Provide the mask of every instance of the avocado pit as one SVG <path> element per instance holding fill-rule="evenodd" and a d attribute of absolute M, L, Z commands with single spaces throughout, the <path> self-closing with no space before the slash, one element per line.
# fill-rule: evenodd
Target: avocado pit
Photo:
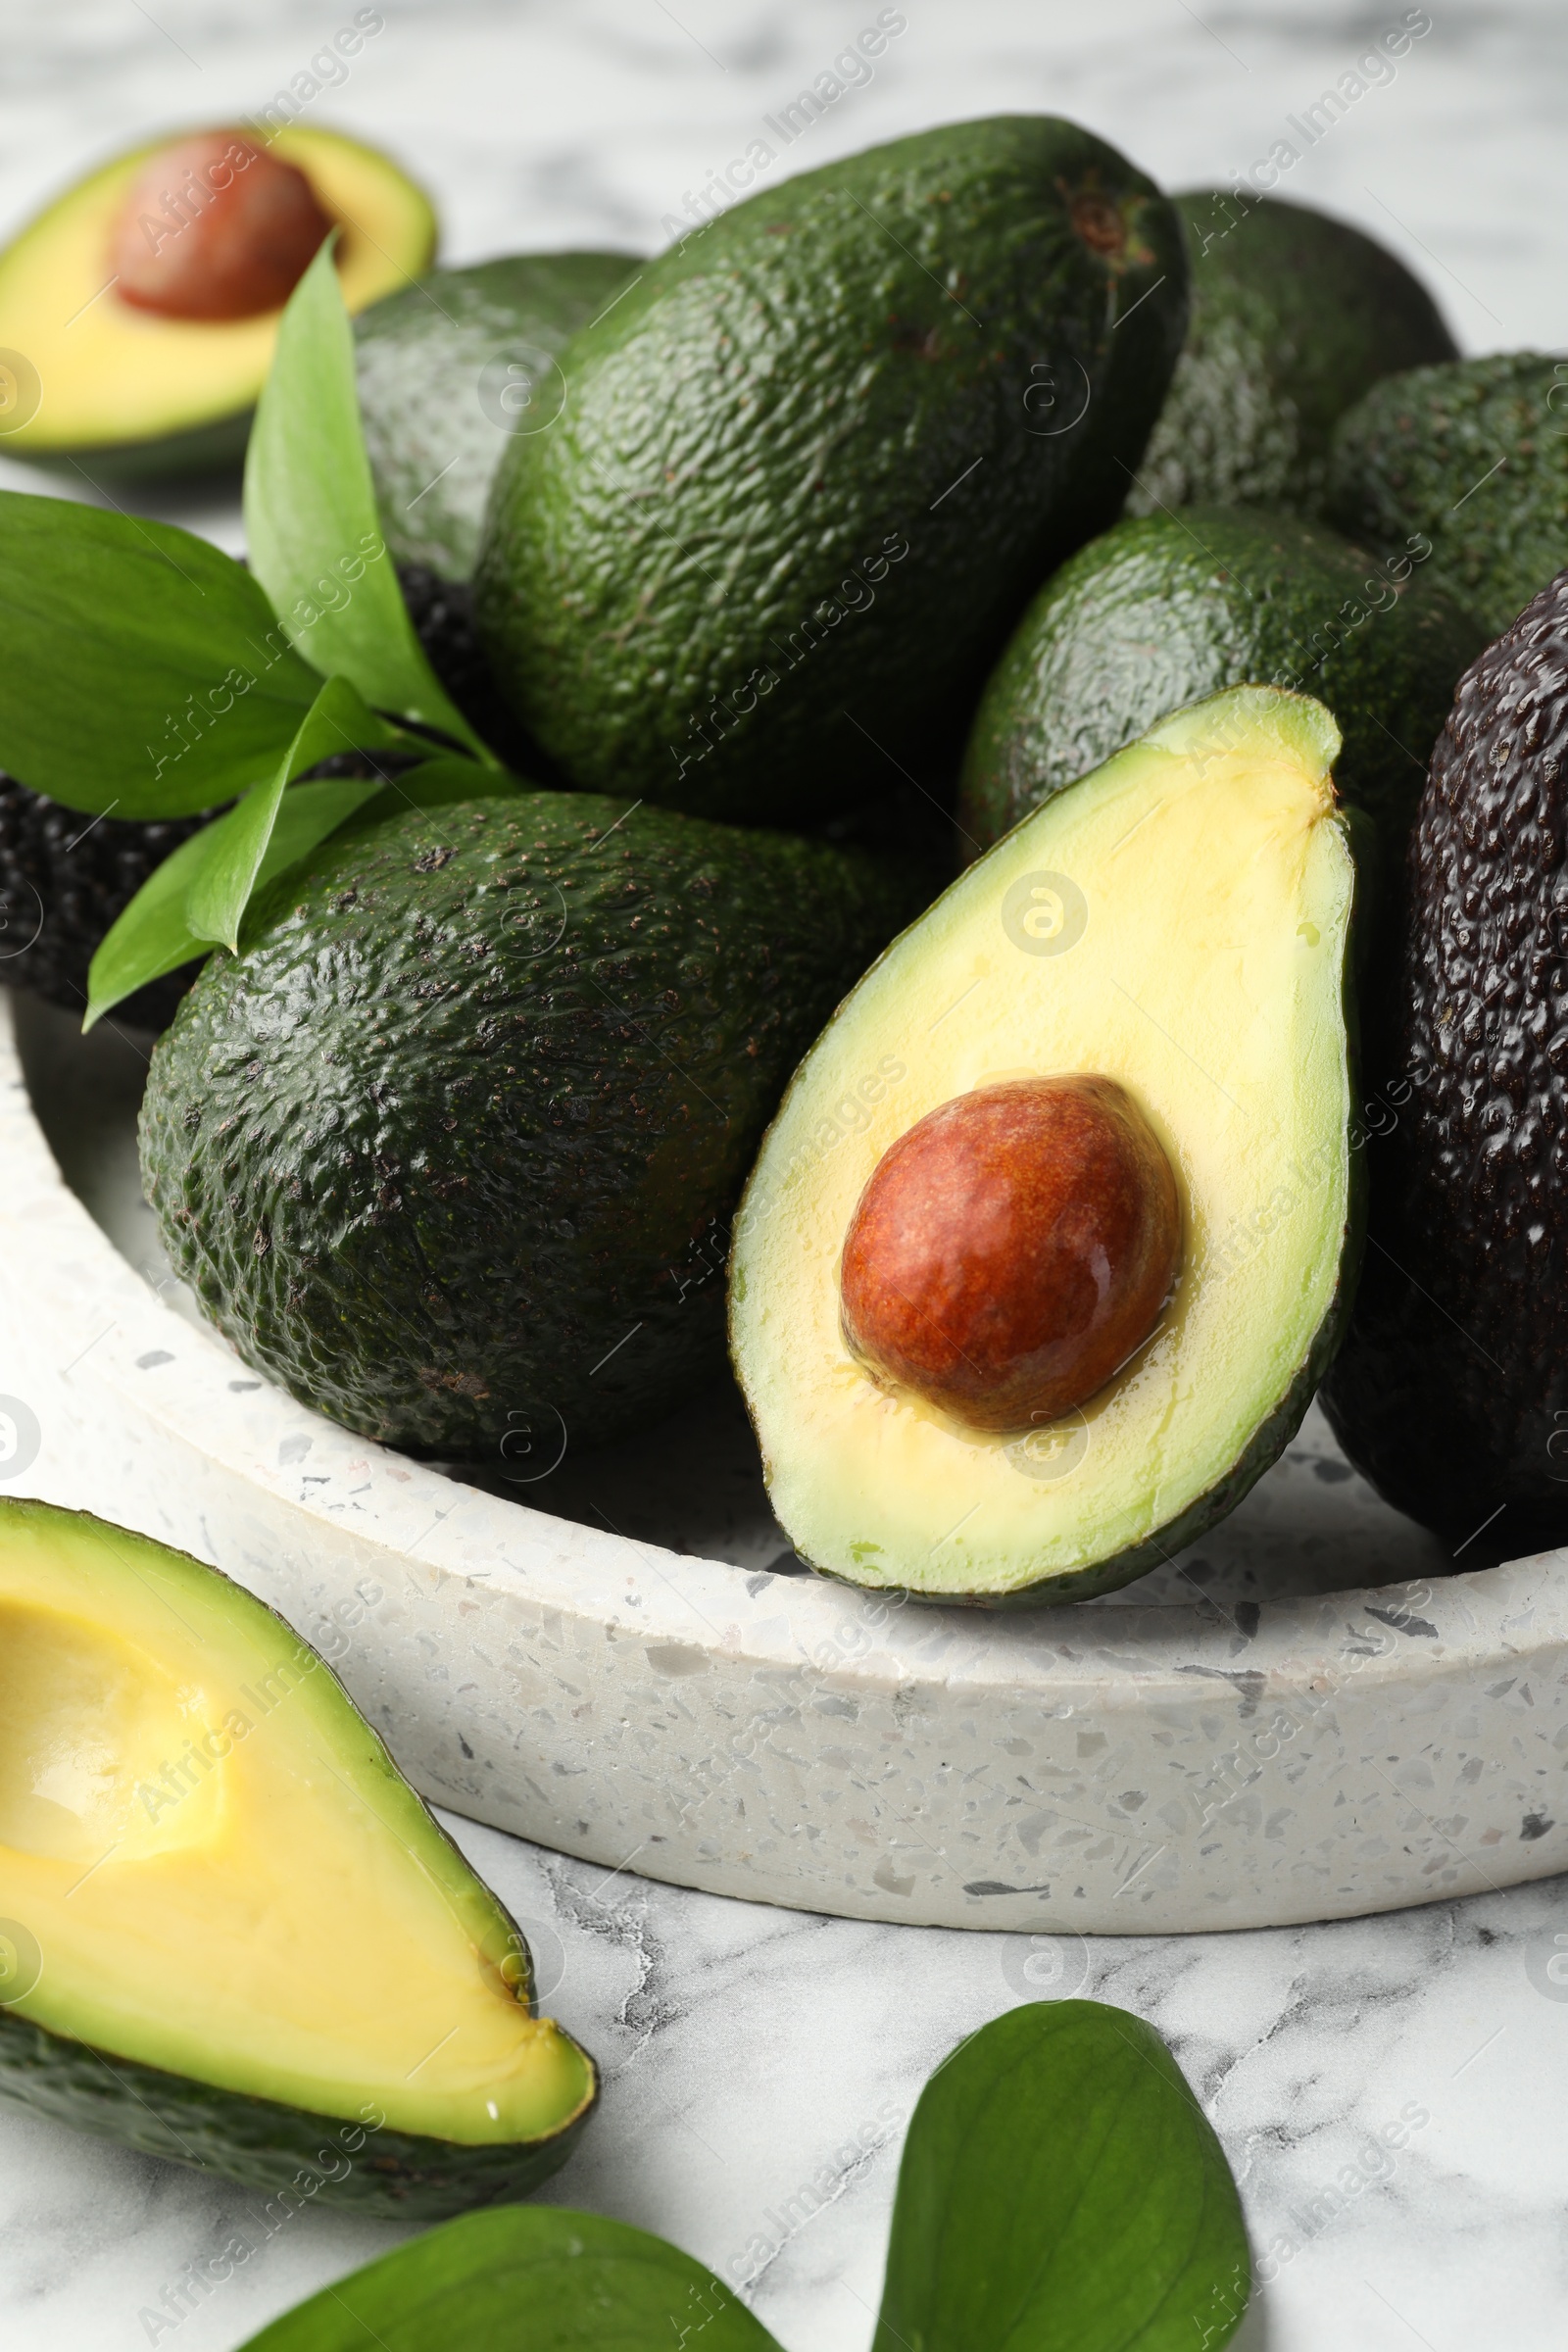
<path fill-rule="evenodd" d="M 111 259 L 118 296 L 131 306 L 173 318 L 210 321 L 234 320 L 272 312 L 285 303 L 332 225 L 305 173 L 239 133 L 220 128 L 177 141 L 150 156 L 131 188 L 114 227 Z"/>
<path fill-rule="evenodd" d="M 970 1091 L 933 1110 L 888 1148 L 863 1190 L 848 1229 L 840 1268 L 841 1319 L 848 1346 L 875 1377 L 919 1396 L 979 1431 L 1006 1435 L 1053 1421 L 1090 1398 L 1150 1334 L 1169 1292 L 1179 1258 L 1181 1212 L 1167 1155 L 1133 1098 L 1117 1082 L 1096 1073 L 1004 1081 Z"/>

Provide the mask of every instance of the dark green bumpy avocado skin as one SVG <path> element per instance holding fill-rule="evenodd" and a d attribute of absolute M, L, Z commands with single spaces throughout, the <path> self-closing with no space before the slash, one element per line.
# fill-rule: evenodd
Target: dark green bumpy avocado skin
<path fill-rule="evenodd" d="M 965 854 L 977 856 L 1028 812 L 1184 705 L 1239 683 L 1279 684 L 1318 697 L 1334 711 L 1346 742 L 1335 775 L 1343 797 L 1373 818 L 1389 859 L 1401 861 L 1430 752 L 1446 716 L 1458 677 L 1481 649 L 1480 631 L 1408 559 L 1386 568 L 1325 528 L 1289 516 L 1214 507 L 1124 520 L 1083 549 L 1050 581 L 1027 611 L 983 695 L 965 758 L 960 816 Z"/>
<path fill-rule="evenodd" d="M 1192 318 L 1185 349 L 1128 502 L 1129 513 L 1146 514 L 1191 504 L 1258 505 L 1311 514 L 1318 508 L 1335 419 L 1383 375 L 1457 357 L 1456 347 L 1429 294 L 1396 258 L 1362 231 L 1304 206 L 1210 189 L 1185 192 L 1172 199 L 1185 223 L 1192 262 Z"/>
<path fill-rule="evenodd" d="M 372 305 L 353 321 L 361 411 L 384 536 L 397 562 L 426 566 L 447 580 L 466 580 L 473 571 L 489 484 L 511 434 L 547 416 L 560 383 L 549 364 L 570 336 L 609 305 L 637 267 L 632 256 L 588 251 L 504 257 L 464 269 L 434 270 Z"/>
<path fill-rule="evenodd" d="M 338 834 L 260 904 L 239 956 L 216 955 L 155 1053 L 141 1117 L 143 1182 L 175 1266 L 245 1359 L 349 1428 L 418 1454 L 482 1459 L 521 1482 L 551 1468 L 564 1444 L 578 1448 L 663 1414 L 723 1366 L 722 1256 L 738 1189 L 792 1068 L 839 999 L 912 909 L 906 886 L 869 858 L 783 835 L 739 832 L 596 796 L 532 792 L 513 799 L 466 802 Z"/>
<path fill-rule="evenodd" d="M 1466 1567 L 1568 1542 L 1568 572 L 1562 573 L 1468 672 L 1434 759 L 1410 853 L 1410 895 L 1397 1049 L 1369 1089 L 1371 1241 L 1349 1335 L 1322 1395 L 1346 1452 L 1391 1501 L 1456 1545 Z"/>
<path fill-rule="evenodd" d="M 1115 516 L 1156 413 L 1185 328 L 1187 268 L 1177 216 L 1145 176 L 1094 135 L 1052 117 L 1006 117 L 920 133 L 760 191 L 647 267 L 638 283 L 563 355 L 568 399 L 554 427 L 511 442 L 497 474 L 476 583 L 478 618 L 503 687 L 573 781 L 739 821 L 793 821 L 874 795 L 900 764 L 930 778 L 950 764 L 986 668 L 1032 588 L 1076 545 Z"/>
<path fill-rule="evenodd" d="M 1343 419 L 1336 433 L 1325 511 L 1334 524 L 1376 547 L 1403 543 L 1414 533 L 1430 537 L 1433 573 L 1472 612 L 1489 638 L 1502 633 L 1568 561 L 1568 367 L 1541 354 L 1513 353 L 1420 368 L 1379 385 Z"/>

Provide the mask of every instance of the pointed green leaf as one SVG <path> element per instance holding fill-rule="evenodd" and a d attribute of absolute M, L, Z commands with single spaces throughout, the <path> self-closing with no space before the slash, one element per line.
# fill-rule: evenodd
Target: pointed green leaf
<path fill-rule="evenodd" d="M 368 710 L 356 689 L 342 676 L 328 679 L 299 728 L 272 777 L 250 793 L 212 832 L 219 838 L 190 883 L 184 912 L 191 932 L 199 938 L 235 950 L 241 921 L 273 834 L 286 787 L 298 776 L 326 758 L 351 749 L 369 749 L 405 740 Z"/>
<path fill-rule="evenodd" d="M 281 630 L 256 579 L 216 547 L 176 527 L 32 494 L 0 491 L 0 767 L 73 808 L 126 817 L 175 816 L 200 812 L 244 791 L 275 766 L 321 684 Z"/>
<path fill-rule="evenodd" d="M 692 2260 L 662 2240 L 632 2227 L 580 2212 L 537 2206 L 503 2206 L 467 2215 L 430 2230 L 316 2295 L 262 2329 L 243 2352 L 779 2352 L 775 2340 L 727 2288 Z"/>
<path fill-rule="evenodd" d="M 186 840 L 152 873 L 108 932 L 92 957 L 88 979 L 88 1004 L 82 1029 L 91 1029 L 102 1015 L 140 988 L 207 953 L 213 943 L 193 936 L 185 917 L 186 895 L 192 880 L 213 851 L 213 841 L 225 819 L 220 819 Z"/>
<path fill-rule="evenodd" d="M 281 320 L 271 369 L 260 399 L 245 465 L 244 507 L 251 564 L 296 648 L 322 673 L 350 678 L 370 705 L 442 730 L 493 765 L 493 758 L 442 689 L 417 639 L 381 534 L 359 411 L 352 334 L 328 240 L 296 287 Z"/>
<path fill-rule="evenodd" d="M 899 2176 L 883 2304 L 872 2352 L 1215 2352 L 1232 2338 L 1246 2309 L 1250 2286 L 1248 2242 L 1236 2188 L 1219 2142 L 1164 2043 L 1151 2028 L 1127 2012 L 1090 2001 L 1059 2001 L 1016 2008 L 966 2040 L 926 2084 L 911 2122 Z"/>

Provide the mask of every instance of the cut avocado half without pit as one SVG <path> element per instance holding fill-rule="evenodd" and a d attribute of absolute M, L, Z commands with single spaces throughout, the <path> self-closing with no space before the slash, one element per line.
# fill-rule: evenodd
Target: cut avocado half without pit
<path fill-rule="evenodd" d="M 1349 830 L 1329 777 L 1341 736 L 1321 704 L 1277 689 L 1242 686 L 1176 713 L 1021 823 L 892 946 L 852 993 L 800 1069 L 761 1150 L 738 1221 L 731 1278 L 731 1340 L 780 1521 L 805 1558 L 849 1582 L 989 1605 L 1083 1597 L 1134 1578 L 1221 1518 L 1283 1448 L 1304 1412 L 1345 1314 L 1360 1227 L 1358 1163 L 1350 1149 L 1349 951 L 1355 880 Z"/>
<path fill-rule="evenodd" d="M 77 465 L 111 480 L 212 469 L 238 463 L 254 404 L 269 369 L 283 303 L 326 231 L 337 228 L 336 260 L 347 307 L 357 312 L 431 266 L 438 226 L 428 198 L 387 156 L 338 132 L 296 124 L 273 132 L 239 126 L 165 136 L 121 155 L 76 183 L 23 229 L 0 257 L 0 453 L 45 465 Z"/>
<path fill-rule="evenodd" d="M 53 2119 L 272 2191 L 288 2187 L 360 2212 L 433 2217 L 525 2192 L 561 2164 L 597 2094 L 593 2062 L 554 2023 L 533 2015 L 531 1963 L 522 1936 L 409 1787 L 325 1662 L 261 1602 L 195 1559 L 86 1515 L 0 1499 L 0 2091 Z"/>

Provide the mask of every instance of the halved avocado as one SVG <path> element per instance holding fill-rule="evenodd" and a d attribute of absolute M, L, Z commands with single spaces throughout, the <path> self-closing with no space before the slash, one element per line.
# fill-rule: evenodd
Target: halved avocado
<path fill-rule="evenodd" d="M 167 136 L 140 145 L 92 172 L 44 209 L 0 255 L 0 453 L 50 466 L 74 461 L 92 474 L 119 479 L 218 468 L 243 454 L 252 409 L 270 363 L 280 310 L 220 321 L 169 318 L 122 301 L 112 284 L 110 251 L 117 219 L 145 163 L 172 141 Z M 269 137 L 268 153 L 304 172 L 322 209 L 339 229 L 338 264 L 346 303 L 355 313 L 431 266 L 436 247 L 437 221 L 429 199 L 387 156 L 338 132 L 296 124 Z"/>
<path fill-rule="evenodd" d="M 86 1515 L 6 1498 L 0 1511 L 0 2091 L 57 2120 L 270 2190 L 286 2185 L 358 2210 L 432 2217 L 524 2192 L 559 2167 L 597 2095 L 594 2063 L 551 2021 L 534 2016 L 528 1950 L 514 1923 L 440 1830 L 320 1657 L 261 1602 L 195 1559 Z"/>
<path fill-rule="evenodd" d="M 740 1212 L 731 1263 L 731 1351 L 760 1437 L 774 1511 L 804 1557 L 832 1576 L 935 1599 L 995 1605 L 1084 1597 L 1136 1577 L 1226 1513 L 1282 1449 L 1302 1416 L 1346 1313 L 1360 1231 L 1359 1163 L 1349 1145 L 1352 1087 L 1348 959 L 1356 869 L 1329 773 L 1341 735 L 1321 704 L 1272 688 L 1242 686 L 1178 712 L 1020 823 L 889 949 L 849 997 L 799 1070 L 761 1151 Z M 1014 1429 L 983 1430 L 879 1374 L 847 1342 L 841 1317 L 840 1256 L 883 1157 L 932 1111 L 984 1090 L 1073 1074 L 1103 1082 L 1162 1150 L 1176 1184 L 1180 1232 L 1176 1284 L 1152 1327 L 1106 1382 L 1069 1411 Z M 973 1233 L 947 1236 L 959 1273 Z"/>

